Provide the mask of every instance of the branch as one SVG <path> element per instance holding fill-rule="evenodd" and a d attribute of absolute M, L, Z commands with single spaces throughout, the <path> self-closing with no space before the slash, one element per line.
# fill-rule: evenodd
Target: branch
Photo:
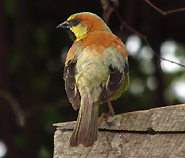
<path fill-rule="evenodd" d="M 3 90 L 0 89 L 0 98 L 2 98 L 6 100 L 10 105 L 13 111 L 16 116 L 18 124 L 22 127 L 26 124 L 25 123 L 26 118 L 28 118 L 39 112 L 43 110 L 43 108 L 56 107 L 54 108 L 64 107 L 69 105 L 69 102 L 67 98 L 63 98 L 57 102 L 53 103 L 45 104 L 43 105 L 39 104 L 30 106 L 32 107 L 23 111 L 20 104 L 10 92 Z"/>
<path fill-rule="evenodd" d="M 165 15 L 172 13 L 183 11 L 185 11 L 185 8 L 181 8 L 173 10 L 172 10 L 165 12 L 160 9 L 154 5 L 148 0 L 145 0 L 149 5 L 162 14 Z"/>
<path fill-rule="evenodd" d="M 119 19 L 121 23 L 121 30 L 123 25 L 124 26 L 128 28 L 131 32 L 133 32 L 143 39 L 147 45 L 149 45 L 152 50 L 157 57 L 161 60 L 162 60 L 173 63 L 180 66 L 185 68 L 185 65 L 181 64 L 177 62 L 172 61 L 164 58 L 158 55 L 159 54 L 155 52 L 153 48 L 152 48 L 150 43 L 148 41 L 146 36 L 140 33 L 131 27 L 124 21 L 123 20 L 118 11 L 117 6 L 113 3 L 114 4 L 114 8 Z"/>
<path fill-rule="evenodd" d="M 0 97 L 5 99 L 11 106 L 13 111 L 17 118 L 17 121 L 20 126 L 23 127 L 25 122 L 24 112 L 21 108 L 20 104 L 19 103 L 11 93 L 7 91 L 1 90 L 0 91 Z"/>

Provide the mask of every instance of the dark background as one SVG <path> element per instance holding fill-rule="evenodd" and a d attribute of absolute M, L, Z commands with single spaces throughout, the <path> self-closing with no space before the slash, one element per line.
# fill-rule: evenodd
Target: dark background
<path fill-rule="evenodd" d="M 102 17 L 103 11 L 100 0 L 89 1 L 85 0 L 36 0 L 1 0 L 0 3 L 0 143 L 5 145 L 7 150 L 5 158 L 37 158 L 47 158 L 52 157 L 53 151 L 53 137 L 55 129 L 52 125 L 54 123 L 76 120 L 78 110 L 74 111 L 67 98 L 64 87 L 63 72 L 65 56 L 72 43 L 67 33 L 56 28 L 56 26 L 67 19 L 71 14 L 84 11 L 92 12 Z M 144 40 L 140 37 L 141 45 L 135 56 L 129 55 L 131 85 L 127 92 L 125 92 L 121 98 L 112 103 L 116 113 L 122 113 L 130 111 L 140 110 L 169 105 L 174 105 L 182 102 L 169 87 L 179 78 L 183 78 L 184 68 L 179 71 L 171 73 L 167 73 L 161 69 L 159 57 L 153 56 L 150 61 L 154 68 L 153 73 L 144 73 L 142 66 L 143 61 L 140 57 L 141 48 L 146 45 Z M 128 25 L 147 37 L 148 41 L 156 53 L 160 54 L 161 44 L 169 40 L 175 41 L 178 48 L 175 55 L 181 56 L 184 62 L 185 50 L 185 11 L 173 13 L 164 16 L 148 4 L 143 0 L 120 0 L 118 10 L 122 18 Z M 120 31 L 121 24 L 115 10 L 110 17 L 108 24 L 112 31 L 126 43 L 128 38 L 135 33 L 124 26 Z M 153 4 L 164 11 L 167 11 L 180 8 L 185 7 L 185 0 L 150 0 Z M 155 79 L 153 90 L 147 87 L 147 79 L 151 76 Z M 105 104 L 100 106 L 100 115 L 103 111 L 107 111 L 107 105 Z"/>

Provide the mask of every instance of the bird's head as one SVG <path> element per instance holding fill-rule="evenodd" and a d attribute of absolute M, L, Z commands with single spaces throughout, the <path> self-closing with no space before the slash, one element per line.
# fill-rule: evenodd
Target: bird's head
<path fill-rule="evenodd" d="M 57 28 L 60 28 L 65 29 L 69 32 L 72 39 L 72 40 L 77 41 L 82 40 L 88 33 L 97 32 L 95 31 L 100 31 L 111 32 L 111 31 L 104 21 L 98 16 L 95 14 L 88 12 L 83 12 L 81 13 L 77 13 L 72 15 L 64 22 L 57 26 Z"/>

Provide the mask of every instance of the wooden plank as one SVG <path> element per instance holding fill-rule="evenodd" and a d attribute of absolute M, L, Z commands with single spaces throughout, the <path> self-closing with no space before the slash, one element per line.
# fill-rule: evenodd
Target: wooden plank
<path fill-rule="evenodd" d="M 54 158 L 72 157 L 77 158 L 92 158 L 96 157 L 107 158 L 124 158 L 137 157 L 142 158 L 146 157 L 150 157 L 179 158 L 184 158 L 185 156 L 185 104 L 180 104 L 182 105 L 177 105 L 141 111 L 132 112 L 121 114 L 111 117 L 107 120 L 102 120 L 99 127 L 100 130 L 98 140 L 92 147 L 84 147 L 82 144 L 77 147 L 69 147 L 69 139 L 72 133 L 72 129 L 75 127 L 76 121 L 54 124 L 57 128 L 54 138 Z M 147 132 L 149 127 L 155 130 L 154 134 L 150 134 Z"/>
<path fill-rule="evenodd" d="M 111 117 L 107 120 L 103 119 L 99 126 L 99 129 L 119 130 L 136 131 L 147 131 L 148 129 L 152 129 L 156 131 L 185 131 L 185 104 L 179 104 L 181 105 L 176 105 L 159 108 L 155 108 L 148 110 L 139 111 L 120 114 L 113 117 Z M 73 122 L 58 123 L 53 125 L 58 127 L 58 129 L 73 129 L 76 123 L 76 121 L 71 121 Z"/>
<path fill-rule="evenodd" d="M 139 133 L 120 132 L 100 131 L 98 141 L 91 147 L 85 147 L 81 145 L 77 147 L 69 147 L 69 139 L 73 130 L 62 130 L 58 129 L 55 133 L 55 140 L 54 147 L 55 145 L 54 154 L 54 158 L 64 158 L 68 157 L 81 158 L 109 158 L 124 158 L 139 157 L 137 158 L 153 157 L 160 158 L 158 157 L 169 158 L 185 158 L 185 133 L 174 134 L 170 133 L 162 134 L 156 134 L 154 135 Z"/>

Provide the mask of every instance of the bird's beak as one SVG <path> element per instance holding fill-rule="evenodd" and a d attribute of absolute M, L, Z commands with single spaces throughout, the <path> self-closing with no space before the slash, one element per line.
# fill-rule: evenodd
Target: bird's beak
<path fill-rule="evenodd" d="M 71 26 L 70 25 L 68 21 L 66 21 L 62 23 L 57 26 L 56 28 L 69 29 L 70 29 Z"/>

